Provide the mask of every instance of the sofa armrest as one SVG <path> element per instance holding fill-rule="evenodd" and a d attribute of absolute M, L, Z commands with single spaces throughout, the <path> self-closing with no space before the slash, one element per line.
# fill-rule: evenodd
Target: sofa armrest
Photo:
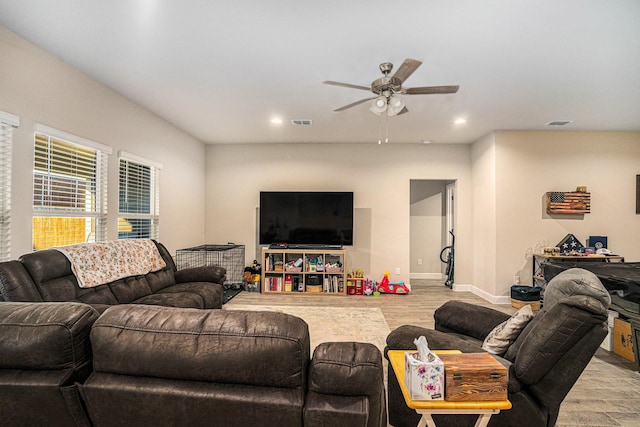
<path fill-rule="evenodd" d="M 366 426 L 386 426 L 386 401 L 382 360 L 381 354 L 377 347 L 370 343 L 347 342 L 328 342 L 317 345 L 310 364 L 308 386 L 310 392 L 320 394 L 344 396 L 368 396 L 369 418 Z"/>
<path fill-rule="evenodd" d="M 0 308 L 0 369 L 50 370 L 78 369 L 87 364 L 91 357 L 91 349 L 89 339 L 91 327 L 98 317 L 98 313 L 88 305 L 80 303 L 60 302 L 50 303 L 2 302 Z"/>
<path fill-rule="evenodd" d="M 510 318 L 510 315 L 490 308 L 459 301 L 448 301 L 437 309 L 434 314 L 435 324 L 435 329 L 439 331 L 456 333 L 472 337 L 482 341 L 496 326 Z"/>
<path fill-rule="evenodd" d="M 226 269 L 218 266 L 201 266 L 203 267 L 198 267 L 183 269 L 175 272 L 175 277 L 176 283 L 199 282 L 206 282 L 217 283 L 222 285 L 226 279 Z"/>

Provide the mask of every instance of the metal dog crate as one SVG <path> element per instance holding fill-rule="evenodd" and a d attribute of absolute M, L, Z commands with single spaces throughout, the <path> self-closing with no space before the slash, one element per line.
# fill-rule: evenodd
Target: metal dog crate
<path fill-rule="evenodd" d="M 204 266 L 220 266 L 226 268 L 226 277 L 225 286 L 234 285 L 242 285 L 244 276 L 245 250 L 245 246 L 232 244 L 223 245 L 211 244 L 208 244 L 199 246 L 176 250 L 176 265 L 179 271 L 180 269 Z"/>

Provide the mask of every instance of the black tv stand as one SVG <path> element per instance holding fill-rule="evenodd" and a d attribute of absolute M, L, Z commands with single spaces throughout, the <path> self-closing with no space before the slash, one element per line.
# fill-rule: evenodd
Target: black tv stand
<path fill-rule="evenodd" d="M 286 243 L 273 243 L 269 245 L 269 249 L 287 249 L 291 246 Z"/>
<path fill-rule="evenodd" d="M 292 244 L 288 245 L 286 244 L 276 243 L 269 246 L 269 249 L 316 249 L 322 251 L 339 250 L 343 249 L 341 245 L 332 245 L 310 244 Z"/>

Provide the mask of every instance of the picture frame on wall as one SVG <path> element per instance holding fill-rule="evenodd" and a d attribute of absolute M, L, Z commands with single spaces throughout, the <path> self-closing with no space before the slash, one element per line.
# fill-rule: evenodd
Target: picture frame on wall
<path fill-rule="evenodd" d="M 640 175 L 636 175 L 636 214 L 640 214 Z"/>

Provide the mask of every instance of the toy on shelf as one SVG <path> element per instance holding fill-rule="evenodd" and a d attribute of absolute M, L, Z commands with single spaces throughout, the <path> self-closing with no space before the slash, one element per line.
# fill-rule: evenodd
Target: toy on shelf
<path fill-rule="evenodd" d="M 385 270 L 383 280 L 378 284 L 376 284 L 376 290 L 381 293 L 390 294 L 408 294 L 410 291 L 408 287 L 402 281 L 398 282 L 390 282 L 389 277 L 390 273 Z"/>
<path fill-rule="evenodd" d="M 364 271 L 361 269 L 352 269 L 348 272 L 347 277 L 350 278 L 364 278 Z"/>

